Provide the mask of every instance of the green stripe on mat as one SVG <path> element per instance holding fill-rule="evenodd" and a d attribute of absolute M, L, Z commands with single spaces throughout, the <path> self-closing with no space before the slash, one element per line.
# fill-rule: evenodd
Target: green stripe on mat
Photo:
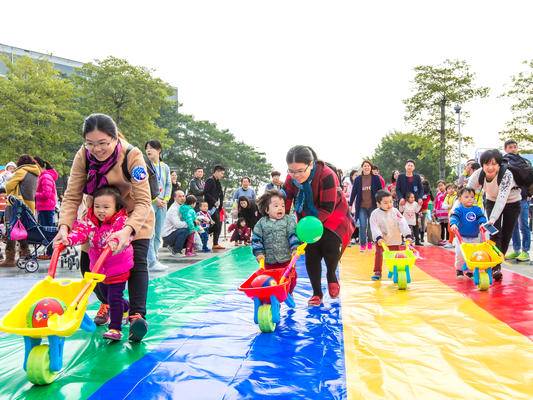
<path fill-rule="evenodd" d="M 99 327 L 93 334 L 81 331 L 66 339 L 64 353 L 64 368 L 58 375 L 56 381 L 47 386 L 34 386 L 28 382 L 22 367 L 24 352 L 23 340 L 20 336 L 8 335 L 0 338 L 0 374 L 2 381 L 0 388 L 0 399 L 10 398 L 19 399 L 86 399 L 91 395 L 105 382 L 118 374 L 147 353 L 176 329 L 190 321 L 198 313 L 220 298 L 229 290 L 234 289 L 258 268 L 249 247 L 242 247 L 190 266 L 163 277 L 150 280 L 147 303 L 149 332 L 141 344 L 132 344 L 127 339 L 128 326 L 123 328 L 124 338 L 121 342 L 111 343 L 100 337 L 106 327 Z M 93 304 L 88 307 L 92 316 L 97 309 L 99 304 Z"/>

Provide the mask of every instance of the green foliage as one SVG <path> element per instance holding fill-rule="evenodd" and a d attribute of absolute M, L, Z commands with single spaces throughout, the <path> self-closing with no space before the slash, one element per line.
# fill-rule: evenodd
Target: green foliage
<path fill-rule="evenodd" d="M 81 96 L 80 107 L 84 116 L 96 112 L 108 114 L 114 119 L 120 130 L 130 142 L 142 146 L 147 140 L 157 139 L 165 146 L 169 146 L 172 142 L 166 138 L 166 130 L 156 125 L 154 120 L 159 116 L 159 110 L 168 102 L 167 98 L 175 92 L 172 88 L 161 80 L 152 76 L 152 71 L 144 67 L 131 65 L 125 60 L 113 57 L 109 57 L 104 60 L 85 64 L 72 78 L 80 88 Z"/>
<path fill-rule="evenodd" d="M 519 146 L 520 152 L 525 153 L 529 153 L 533 152 L 533 133 L 532 129 L 533 125 L 533 60 L 522 62 L 529 68 L 521 72 L 517 75 L 511 77 L 511 86 L 509 90 L 502 95 L 515 101 L 511 108 L 513 115 L 513 119 L 507 123 L 507 127 L 504 131 L 500 132 L 500 138 L 504 140 L 512 138 L 518 142 Z"/>
<path fill-rule="evenodd" d="M 44 60 L 35 61 L 28 57 L 15 58 L 13 64 L 8 57 L 1 57 L 0 61 L 4 63 L 7 69 L 6 77 L 0 77 L 0 141 L 2 145 L 0 149 L 0 159 L 4 162 L 11 160 L 16 161 L 21 154 L 27 153 L 48 160 L 60 174 L 68 171 L 70 167 L 68 162 L 81 143 L 81 137 L 77 134 L 81 117 L 77 105 L 73 100 L 76 96 L 76 89 L 72 83 L 61 78 L 58 70 L 54 69 L 53 64 Z"/>
<path fill-rule="evenodd" d="M 414 68 L 415 74 L 413 82 L 413 95 L 404 101 L 406 108 L 405 121 L 411 125 L 414 131 L 423 136 L 428 143 L 427 149 L 431 149 L 435 147 L 442 148 L 444 153 L 439 161 L 441 173 L 444 173 L 445 166 L 441 161 L 451 162 L 457 159 L 456 151 L 458 139 L 458 135 L 456 127 L 456 114 L 453 108 L 457 103 L 463 106 L 461 113 L 461 124 L 468 119 L 469 113 L 464 106 L 471 99 L 488 97 L 489 87 L 475 86 L 475 74 L 470 71 L 470 66 L 463 60 L 447 60 L 438 66 L 422 65 Z M 440 131 L 441 115 L 441 102 L 444 97 L 446 99 L 445 112 L 445 132 L 444 143 L 441 143 Z M 472 143 L 472 138 L 463 136 L 463 143 L 468 144 Z M 424 149 L 422 155 L 426 155 Z"/>
<path fill-rule="evenodd" d="M 264 154 L 241 141 L 237 141 L 233 134 L 226 130 L 220 130 L 214 123 L 207 121 L 197 121 L 190 115 L 178 114 L 177 104 L 171 104 L 163 107 L 157 122 L 158 126 L 167 130 L 169 138 L 175 142 L 172 148 L 164 150 L 163 155 L 164 160 L 174 169 L 178 170 L 178 179 L 182 183 L 182 187 L 186 187 L 192 177 L 194 169 L 199 167 L 203 168 L 206 176 L 210 175 L 215 165 L 223 165 L 227 170 L 222 184 L 227 187 L 234 188 L 240 186 L 240 177 L 249 176 L 252 180 L 252 186 L 257 187 L 261 183 L 269 182 L 269 175 L 272 167 L 267 161 Z"/>
<path fill-rule="evenodd" d="M 370 159 L 376 165 L 380 168 L 380 172 L 387 183 L 391 182 L 392 171 L 397 170 L 401 173 L 405 172 L 405 164 L 408 159 L 412 159 L 416 161 L 416 172 L 425 176 L 433 187 L 439 178 L 439 149 L 431 144 L 419 135 L 395 131 L 382 138 L 381 142 Z M 447 174 L 451 172 L 452 168 L 447 165 Z"/>

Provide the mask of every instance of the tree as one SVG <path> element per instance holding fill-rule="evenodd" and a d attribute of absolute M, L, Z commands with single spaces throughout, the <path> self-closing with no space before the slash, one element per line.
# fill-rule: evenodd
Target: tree
<path fill-rule="evenodd" d="M 40 157 L 49 161 L 60 174 L 70 170 L 69 160 L 72 158 L 73 150 L 79 148 L 82 140 L 78 133 L 81 122 L 81 116 L 77 110 L 76 97 L 76 89 L 72 83 L 60 77 L 59 71 L 55 69 L 52 63 L 44 60 L 33 60 L 27 56 L 14 59 L 13 64 L 7 56 L 0 59 L 6 66 L 7 72 L 5 77 L 0 77 L 0 140 L 2 144 L 0 148 L 0 157 L 3 162 L 17 159 L 20 155 L 25 153 Z"/>
<path fill-rule="evenodd" d="M 511 108 L 511 110 L 514 116 L 512 120 L 507 123 L 507 129 L 499 133 L 502 140 L 513 139 L 517 141 L 520 147 L 520 152 L 527 153 L 533 152 L 532 141 L 533 143 L 533 133 L 531 130 L 533 126 L 533 60 L 529 61 L 525 61 L 522 63 L 528 66 L 528 70 L 520 72 L 518 75 L 511 77 L 512 84 L 510 89 L 502 95 L 515 101 Z"/>
<path fill-rule="evenodd" d="M 168 147 L 172 142 L 166 138 L 166 130 L 156 125 L 155 120 L 159 115 L 159 110 L 168 102 L 167 98 L 174 93 L 174 89 L 158 78 L 154 78 L 150 69 L 144 67 L 131 65 L 125 60 L 109 56 L 104 61 L 96 60 L 96 63 L 86 63 L 72 78 L 80 88 L 81 92 L 80 104 L 82 112 L 86 115 L 97 112 L 104 113 L 112 116 L 120 130 L 131 142 L 141 146 L 149 139 L 158 139 L 164 147 Z"/>
<path fill-rule="evenodd" d="M 370 159 L 373 163 L 379 167 L 382 175 L 388 183 L 393 171 L 398 169 L 402 174 L 405 170 L 405 164 L 408 159 L 416 160 L 416 172 L 424 175 L 427 180 L 434 186 L 439 177 L 438 160 L 439 162 L 439 149 L 428 142 L 420 139 L 420 136 L 412 133 L 404 133 L 397 131 L 390 133 L 383 138 Z M 447 173 L 450 173 L 452 169 L 447 165 Z"/>
<path fill-rule="evenodd" d="M 455 113 L 452 107 L 457 103 L 463 105 L 475 98 L 483 98 L 488 96 L 489 88 L 475 85 L 475 74 L 470 71 L 470 66 L 463 60 L 446 60 L 438 66 L 422 65 L 414 68 L 415 73 L 413 95 L 404 101 L 406 108 L 405 120 L 413 127 L 420 139 L 428 142 L 432 146 L 427 146 L 428 151 L 434 146 L 439 149 L 439 173 L 442 180 L 446 175 L 446 162 L 454 161 L 452 150 L 456 148 L 458 137 L 455 127 Z M 469 115 L 467 111 L 461 113 L 462 126 Z M 472 143 L 472 138 L 462 136 L 465 144 Z M 441 107 L 444 123 L 441 130 Z"/>
<path fill-rule="evenodd" d="M 227 130 L 221 130 L 212 122 L 195 120 L 193 116 L 180 114 L 175 103 L 163 107 L 157 120 L 157 124 L 168 131 L 169 138 L 173 140 L 174 144 L 171 148 L 164 150 L 163 157 L 170 166 L 178 171 L 178 178 L 183 185 L 187 185 L 192 176 L 194 169 L 198 167 L 203 167 L 207 174 L 211 173 L 215 165 L 220 164 L 227 168 L 223 182 L 226 187 L 238 187 L 240 183 L 240 178 L 245 175 L 251 178 L 253 186 L 268 182 L 272 167 L 267 161 L 264 153 L 259 152 L 255 149 L 241 141 L 236 140 L 235 136 Z"/>

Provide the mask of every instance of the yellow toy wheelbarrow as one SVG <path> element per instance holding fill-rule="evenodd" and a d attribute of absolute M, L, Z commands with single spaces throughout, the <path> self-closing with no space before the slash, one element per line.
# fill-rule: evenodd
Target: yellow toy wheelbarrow
<path fill-rule="evenodd" d="M 465 243 L 462 238 L 457 229 L 456 228 L 455 234 L 460 244 L 460 248 L 464 258 L 465 264 L 462 269 L 465 271 L 469 269 L 473 271 L 473 278 L 474 282 L 477 286 L 479 291 L 486 291 L 493 284 L 492 275 L 492 267 L 505 262 L 504 260 L 504 256 L 493 241 L 486 239 L 485 234 L 485 230 L 481 228 L 481 233 L 482 243 Z"/>
<path fill-rule="evenodd" d="M 385 243 L 381 242 L 384 251 L 383 254 L 383 259 L 389 269 L 388 278 L 392 278 L 394 283 L 398 285 L 398 289 L 403 290 L 407 289 L 407 284 L 411 283 L 410 270 L 414 265 L 418 257 L 420 257 L 418 252 L 407 242 L 405 250 L 401 251 L 390 251 Z"/>
<path fill-rule="evenodd" d="M 59 245 L 55 249 L 51 259 L 48 275 L 41 281 L 0 320 L 0 331 L 21 335 L 24 337 L 25 351 L 23 367 L 26 372 L 29 381 L 37 385 L 44 385 L 53 382 L 63 365 L 63 349 L 65 338 L 75 333 L 80 327 L 90 333 L 95 330 L 95 324 L 85 312 L 88 304 L 88 299 L 96 284 L 104 280 L 106 276 L 98 273 L 106 257 L 111 253 L 111 249 L 107 247 L 96 262 L 92 272 L 87 272 L 82 279 L 55 279 L 55 274 L 60 253 L 66 247 Z M 48 345 L 41 344 L 43 337 L 48 337 Z"/>

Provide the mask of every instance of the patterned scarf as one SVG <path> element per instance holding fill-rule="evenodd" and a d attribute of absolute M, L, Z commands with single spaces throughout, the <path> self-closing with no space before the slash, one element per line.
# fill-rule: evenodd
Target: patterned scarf
<path fill-rule="evenodd" d="M 314 177 L 316 170 L 316 161 L 308 178 L 305 182 L 301 184 L 292 177 L 292 181 L 298 189 L 298 193 L 297 193 L 294 206 L 294 210 L 300 215 L 304 209 L 306 216 L 318 216 L 319 213 L 313 202 L 313 195 L 311 185 L 312 180 Z"/>
<path fill-rule="evenodd" d="M 119 140 L 113 154 L 104 161 L 99 161 L 88 151 L 86 151 L 86 162 L 88 162 L 88 174 L 87 181 L 83 188 L 83 194 L 91 195 L 99 188 L 104 185 L 108 184 L 106 174 L 114 167 L 117 162 L 118 156 L 120 154 L 121 146 Z"/>

